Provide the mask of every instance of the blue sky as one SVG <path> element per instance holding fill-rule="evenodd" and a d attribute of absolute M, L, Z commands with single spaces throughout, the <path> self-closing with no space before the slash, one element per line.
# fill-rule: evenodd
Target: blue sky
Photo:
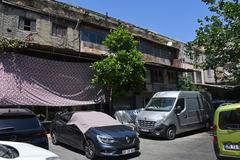
<path fill-rule="evenodd" d="M 195 37 L 195 31 L 199 26 L 197 22 L 197 18 L 203 18 L 208 15 L 210 15 L 208 8 L 201 0 L 60 0 L 60 1 L 85 8 L 104 14 L 107 12 L 109 16 L 120 19 L 138 26 L 158 33 L 163 35 L 183 42 L 187 42 L 193 40 Z"/>

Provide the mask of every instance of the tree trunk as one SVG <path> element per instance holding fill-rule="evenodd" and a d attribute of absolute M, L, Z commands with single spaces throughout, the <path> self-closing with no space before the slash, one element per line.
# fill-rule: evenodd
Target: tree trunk
<path fill-rule="evenodd" d="M 217 76 L 216 69 L 214 69 L 214 76 L 215 84 L 217 84 Z"/>
<path fill-rule="evenodd" d="M 112 115 L 112 95 L 113 89 L 114 88 L 110 87 L 109 92 L 109 114 Z"/>

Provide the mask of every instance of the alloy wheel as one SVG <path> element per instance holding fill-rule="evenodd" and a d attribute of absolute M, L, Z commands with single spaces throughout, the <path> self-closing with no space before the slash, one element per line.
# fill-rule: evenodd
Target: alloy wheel
<path fill-rule="evenodd" d="M 95 155 L 95 150 L 96 152 L 94 144 L 91 140 L 87 140 L 84 148 L 85 154 L 88 159 L 94 159 Z"/>
<path fill-rule="evenodd" d="M 55 146 L 56 145 L 59 143 L 57 139 L 57 136 L 55 131 L 52 131 L 51 136 L 52 142 Z"/>

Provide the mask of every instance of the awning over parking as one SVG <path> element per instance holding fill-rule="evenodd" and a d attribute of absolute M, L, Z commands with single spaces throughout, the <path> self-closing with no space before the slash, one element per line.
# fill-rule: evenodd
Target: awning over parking
<path fill-rule="evenodd" d="M 90 63 L 71 62 L 65 61 L 60 61 L 52 60 L 29 56 L 18 54 L 7 54 L 0 57 L 0 105 L 22 105 L 45 106 L 74 106 L 87 105 L 99 103 L 104 100 L 104 95 L 101 89 L 97 88 L 91 84 L 92 72 L 90 67 Z"/>

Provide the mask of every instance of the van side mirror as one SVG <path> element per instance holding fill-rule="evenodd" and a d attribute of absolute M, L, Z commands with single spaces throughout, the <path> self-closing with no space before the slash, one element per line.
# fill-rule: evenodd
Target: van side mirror
<path fill-rule="evenodd" d="M 181 112 L 183 108 L 180 106 L 176 106 L 175 109 L 175 113 L 180 113 Z"/>

